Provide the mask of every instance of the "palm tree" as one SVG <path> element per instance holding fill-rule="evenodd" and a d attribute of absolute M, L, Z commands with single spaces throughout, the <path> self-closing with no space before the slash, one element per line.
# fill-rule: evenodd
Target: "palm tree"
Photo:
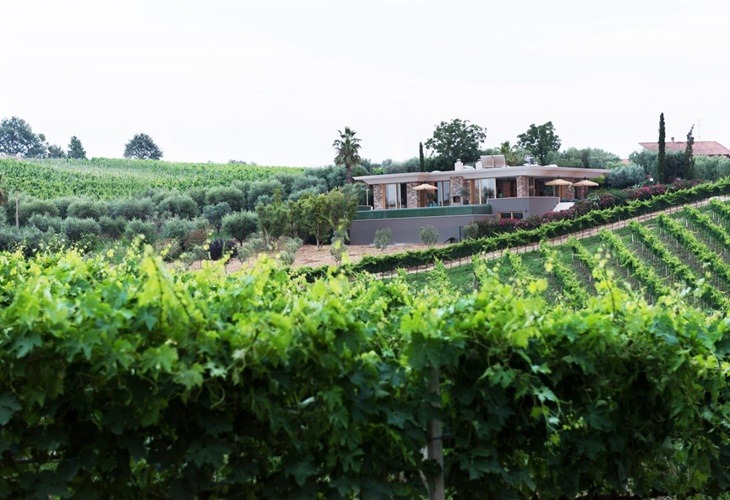
<path fill-rule="evenodd" d="M 344 165 L 346 170 L 346 180 L 347 184 L 353 184 L 352 173 L 352 168 L 360 163 L 361 159 L 359 155 L 360 143 L 360 139 L 355 137 L 356 132 L 348 127 L 345 127 L 344 133 L 338 130 L 340 137 L 333 142 L 333 147 L 338 152 L 334 160 L 336 165 Z"/>
<path fill-rule="evenodd" d="M 505 157 L 506 164 L 510 166 L 521 164 L 521 159 L 517 153 L 516 147 L 510 145 L 509 141 L 506 141 L 500 144 L 500 154 L 504 155 Z"/>

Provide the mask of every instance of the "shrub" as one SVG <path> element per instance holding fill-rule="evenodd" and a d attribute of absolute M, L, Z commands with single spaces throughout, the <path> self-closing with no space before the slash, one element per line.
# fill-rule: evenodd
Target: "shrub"
<path fill-rule="evenodd" d="M 43 234 L 37 227 L 25 227 L 17 228 L 14 226 L 0 226 L 0 251 L 11 251 L 24 246 L 24 255 L 30 255 L 34 253 L 40 243 L 43 239 Z"/>
<path fill-rule="evenodd" d="M 198 228 L 189 232 L 184 235 L 181 242 L 184 250 L 187 251 L 199 246 L 203 245 L 208 239 L 208 230 L 204 228 Z"/>
<path fill-rule="evenodd" d="M 267 251 L 266 241 L 261 237 L 256 236 L 248 238 L 244 245 L 248 247 L 254 252 L 263 252 Z"/>
<path fill-rule="evenodd" d="M 57 198 L 53 200 L 54 206 L 55 204 L 59 211 L 58 215 L 64 220 L 68 215 L 68 207 L 75 202 L 83 200 L 84 199 L 76 196 L 66 197 Z"/>
<path fill-rule="evenodd" d="M 98 221 L 101 228 L 101 235 L 108 238 L 114 239 L 118 239 L 123 236 L 126 226 L 126 222 L 122 217 L 113 218 L 109 216 L 102 216 Z"/>
<path fill-rule="evenodd" d="M 230 240 L 219 239 L 215 239 L 210 242 L 208 249 L 209 255 L 211 260 L 220 260 L 226 253 L 230 253 L 232 257 L 236 257 L 236 245 L 234 241 Z"/>
<path fill-rule="evenodd" d="M 282 251 L 287 252 L 294 254 L 298 251 L 301 247 L 303 243 L 301 239 L 296 237 L 284 237 L 280 239 L 278 246 Z"/>
<path fill-rule="evenodd" d="M 36 228 L 45 233 L 51 229 L 58 234 L 62 231 L 63 221 L 60 217 L 36 213 L 28 220 L 28 225 Z"/>
<path fill-rule="evenodd" d="M 209 189 L 206 194 L 205 199 L 205 204 L 211 206 L 219 205 L 222 203 L 226 203 L 230 209 L 229 211 L 238 211 L 242 210 L 244 203 L 244 196 L 242 191 L 233 187 L 228 187 L 222 186 Z"/>
<path fill-rule="evenodd" d="M 175 239 L 170 238 L 166 239 L 161 239 L 154 243 L 153 248 L 159 253 L 163 256 L 164 260 L 169 262 L 178 259 L 182 253 L 182 245 Z"/>
<path fill-rule="evenodd" d="M 101 234 L 101 227 L 98 222 L 90 218 L 85 218 L 67 217 L 63 222 L 63 231 L 67 239 L 73 243 L 78 243 L 84 240 L 90 243 L 98 236 Z"/>
<path fill-rule="evenodd" d="M 610 187 L 617 188 L 624 188 L 638 184 L 644 181 L 646 176 L 643 168 L 639 165 L 630 164 L 608 172 L 606 177 L 607 183 Z"/>
<path fill-rule="evenodd" d="M 344 237 L 337 235 L 333 237 L 330 247 L 330 254 L 334 257 L 335 263 L 339 266 L 342 262 L 346 254 L 346 249 Z"/>
<path fill-rule="evenodd" d="M 182 218 L 183 219 L 191 219 L 197 217 L 200 213 L 199 206 L 191 196 L 183 194 L 175 193 L 164 198 L 158 205 L 158 211 L 169 216 Z"/>
<path fill-rule="evenodd" d="M 373 243 L 375 247 L 380 250 L 384 250 L 390 245 L 392 237 L 392 228 L 381 228 L 376 230 Z"/>
<path fill-rule="evenodd" d="M 290 266 L 294 263 L 295 259 L 295 253 L 287 251 L 283 251 L 278 254 L 277 259 L 277 260 L 285 266 Z"/>
<path fill-rule="evenodd" d="M 146 242 L 151 244 L 155 242 L 157 238 L 157 229 L 154 223 L 135 219 L 128 222 L 125 229 L 124 237 L 130 240 L 139 235 L 143 235 Z"/>
<path fill-rule="evenodd" d="M 241 243 L 245 240 L 247 236 L 256 232 L 258 225 L 258 215 L 254 212 L 250 212 L 235 212 L 227 214 L 221 219 L 221 228 L 224 233 L 226 233 L 237 240 Z"/>
<path fill-rule="evenodd" d="M 253 248 L 246 244 L 236 246 L 236 258 L 242 262 L 244 262 L 254 255 Z"/>
<path fill-rule="evenodd" d="M 139 199 L 130 199 L 117 201 L 110 206 L 111 215 L 115 217 L 119 216 L 130 222 L 135 219 L 144 221 L 154 216 L 155 212 L 155 205 L 150 198 L 143 198 Z"/>
<path fill-rule="evenodd" d="M 475 239 L 479 237 L 479 227 L 476 222 L 471 222 L 463 227 L 462 234 L 464 239 Z"/>
<path fill-rule="evenodd" d="M 196 224 L 191 220 L 174 217 L 163 221 L 160 233 L 161 237 L 165 239 L 174 239 L 181 240 L 188 233 L 196 229 Z"/>
<path fill-rule="evenodd" d="M 44 200 L 21 200 L 18 207 L 19 215 L 19 220 L 21 225 L 26 225 L 31 217 L 36 214 L 55 216 L 59 216 L 60 212 L 58 208 L 53 202 Z"/>
<path fill-rule="evenodd" d="M 207 189 L 203 187 L 198 187 L 186 191 L 186 194 L 194 200 L 198 207 L 202 207 L 206 204 L 205 201 Z"/>
<path fill-rule="evenodd" d="M 109 212 L 108 206 L 106 202 L 84 199 L 78 199 L 69 204 L 67 208 L 67 217 L 84 218 L 90 218 L 98 221 L 102 216 L 108 216 Z"/>
<path fill-rule="evenodd" d="M 437 229 L 432 225 L 427 225 L 420 228 L 420 235 L 422 243 L 428 246 L 434 246 L 438 241 L 439 237 L 439 233 Z"/>

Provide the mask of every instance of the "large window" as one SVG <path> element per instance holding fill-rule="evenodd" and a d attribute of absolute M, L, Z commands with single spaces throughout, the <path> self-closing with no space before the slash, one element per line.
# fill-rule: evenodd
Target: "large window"
<path fill-rule="evenodd" d="M 389 184 L 385 185 L 385 209 L 407 208 L 407 201 L 406 183 L 398 183 L 396 184 Z"/>
<path fill-rule="evenodd" d="M 436 193 L 437 197 L 436 203 L 440 206 L 446 206 L 450 205 L 450 181 L 437 181 L 436 185 L 438 189 Z"/>
<path fill-rule="evenodd" d="M 479 179 L 475 181 L 477 188 L 477 193 L 474 194 L 479 197 L 477 203 L 484 204 L 488 203 L 488 199 L 492 199 L 496 197 L 496 180 L 492 178 L 490 179 Z"/>

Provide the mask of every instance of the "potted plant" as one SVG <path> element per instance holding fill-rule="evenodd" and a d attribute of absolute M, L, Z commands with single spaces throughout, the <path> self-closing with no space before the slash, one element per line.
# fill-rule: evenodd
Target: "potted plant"
<path fill-rule="evenodd" d="M 468 205 L 470 200 L 470 191 L 469 186 L 465 185 L 460 189 L 460 193 L 462 201 L 462 205 Z"/>

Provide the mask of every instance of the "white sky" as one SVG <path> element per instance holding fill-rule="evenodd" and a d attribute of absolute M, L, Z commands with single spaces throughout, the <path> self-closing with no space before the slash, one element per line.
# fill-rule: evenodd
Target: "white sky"
<path fill-rule="evenodd" d="M 572 0 L 494 1 L 367 0 L 247 1 L 0 0 L 2 60 L 0 67 L 0 117 L 20 116 L 51 142 L 66 147 L 72 134 L 80 138 L 89 156 L 121 157 L 126 142 L 136 133 L 147 132 L 164 151 L 166 160 L 224 162 L 233 158 L 265 165 L 318 166 L 333 162 L 332 142 L 345 124 L 355 129 L 362 142 L 361 156 L 377 162 L 387 158 L 402 160 L 418 155 L 418 142 L 428 140 L 439 121 L 462 118 L 487 128 L 486 148 L 515 138 L 532 124 L 553 121 L 564 147 L 600 147 L 626 158 L 643 141 L 657 141 L 659 112 L 665 112 L 667 136 L 682 140 L 693 123 L 696 139 L 716 140 L 730 147 L 730 2 L 723 0 L 648 0 L 597 2 Z"/>

